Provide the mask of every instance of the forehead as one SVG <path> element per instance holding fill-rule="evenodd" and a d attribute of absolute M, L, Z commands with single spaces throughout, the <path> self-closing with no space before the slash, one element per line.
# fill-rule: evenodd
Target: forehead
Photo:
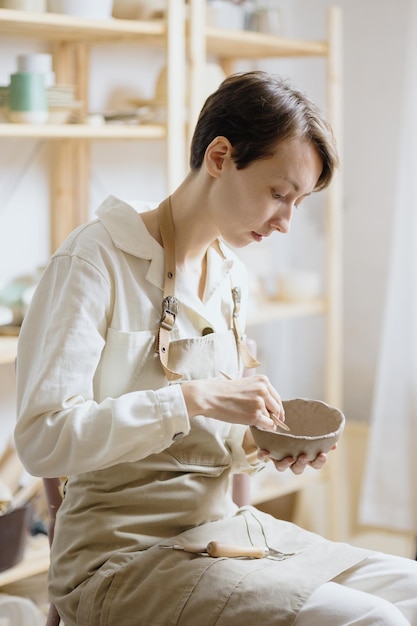
<path fill-rule="evenodd" d="M 322 170 L 323 164 L 320 154 L 315 144 L 307 139 L 301 138 L 282 140 L 277 143 L 270 156 L 257 162 L 259 169 L 266 178 L 270 179 L 271 183 L 275 181 L 291 186 L 296 192 L 309 193 L 314 189 Z"/>

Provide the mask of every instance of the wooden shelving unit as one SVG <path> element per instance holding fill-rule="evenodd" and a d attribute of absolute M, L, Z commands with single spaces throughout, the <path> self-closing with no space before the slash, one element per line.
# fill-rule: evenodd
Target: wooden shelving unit
<path fill-rule="evenodd" d="M 166 171 L 167 188 L 171 191 L 184 177 L 186 161 L 183 90 L 175 87 L 185 84 L 185 0 L 169 0 L 166 20 L 144 22 L 114 19 L 104 20 L 93 20 L 49 13 L 40 14 L 0 9 L 0 38 L 22 38 L 40 40 L 51 46 L 57 83 L 75 85 L 77 100 L 88 103 L 89 75 L 89 52 L 92 45 L 103 43 L 112 44 L 127 43 L 150 46 L 163 50 L 166 56 L 167 76 L 167 125 L 116 126 L 104 125 L 97 127 L 82 124 L 46 125 L 0 124 L 0 138 L 34 138 L 51 140 L 52 149 L 50 173 L 51 185 L 51 252 L 55 250 L 75 227 L 88 220 L 89 154 L 89 142 L 100 140 L 164 140 L 167 146 Z"/>

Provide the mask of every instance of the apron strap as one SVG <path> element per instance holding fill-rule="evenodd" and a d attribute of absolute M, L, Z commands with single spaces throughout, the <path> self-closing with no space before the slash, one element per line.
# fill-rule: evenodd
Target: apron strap
<path fill-rule="evenodd" d="M 155 345 L 155 350 L 159 355 L 160 361 L 165 374 L 168 380 L 178 380 L 184 376 L 169 369 L 168 365 L 170 333 L 174 326 L 176 317 L 178 312 L 178 302 L 174 295 L 175 291 L 175 273 L 176 269 L 175 258 L 175 237 L 170 198 L 162 202 L 158 208 L 159 226 L 165 254 L 164 298 L 162 304 L 162 312 Z"/>
<path fill-rule="evenodd" d="M 257 360 L 250 352 L 241 332 L 238 322 L 238 318 L 240 310 L 241 300 L 241 288 L 236 286 L 232 288 L 232 293 L 234 305 L 233 312 L 233 329 L 239 353 L 245 368 L 258 368 L 261 364 Z"/>
<path fill-rule="evenodd" d="M 183 378 L 182 374 L 172 371 L 168 366 L 170 333 L 174 326 L 178 310 L 178 301 L 175 296 L 175 275 L 176 271 L 175 250 L 175 235 L 172 214 L 171 201 L 169 197 L 161 203 L 158 208 L 159 225 L 165 256 L 164 298 L 162 305 L 162 312 L 155 345 L 155 350 L 159 355 L 161 365 L 168 380 L 177 380 Z M 256 368 L 261 365 L 251 354 L 240 330 L 238 320 L 241 302 L 241 291 L 239 287 L 232 287 L 232 295 L 234 304 L 233 313 L 233 329 L 239 354 L 246 368 Z"/>

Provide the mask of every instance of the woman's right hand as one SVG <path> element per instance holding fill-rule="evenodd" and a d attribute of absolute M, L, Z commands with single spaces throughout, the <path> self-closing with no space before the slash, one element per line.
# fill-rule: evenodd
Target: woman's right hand
<path fill-rule="evenodd" d="M 232 380 L 222 379 L 196 380 L 184 382 L 181 386 L 189 417 L 200 415 L 226 422 L 254 426 L 263 430 L 274 431 L 278 428 L 269 414 L 273 413 L 279 420 L 285 421 L 285 415 L 281 399 L 278 393 L 265 375 L 255 375 Z"/>

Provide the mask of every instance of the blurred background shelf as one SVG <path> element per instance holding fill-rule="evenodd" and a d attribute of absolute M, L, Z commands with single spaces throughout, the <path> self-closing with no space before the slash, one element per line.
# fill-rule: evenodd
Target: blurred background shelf
<path fill-rule="evenodd" d="M 255 303 L 251 307 L 249 311 L 247 325 L 253 326 L 270 322 L 300 317 L 325 314 L 327 309 L 327 302 L 325 298 L 320 298 L 302 301 L 291 301 L 266 299 L 261 299 L 257 298 Z"/>
<path fill-rule="evenodd" d="M 49 124 L 41 125 L 19 124 L 4 123 L 0 125 L 0 137 L 27 138 L 33 138 L 57 140 L 62 139 L 117 140 L 129 140 L 166 139 L 166 129 L 164 125 L 148 124 L 137 125 L 107 124 L 96 126 L 85 124 Z"/>
<path fill-rule="evenodd" d="M 0 33 L 4 36 L 18 36 L 38 38 L 48 41 L 70 41 L 74 43 L 97 43 L 101 42 L 124 41 L 150 40 L 154 44 L 164 45 L 167 29 L 166 22 L 161 20 L 144 21 L 112 19 L 108 20 L 97 20 L 67 15 L 48 13 L 34 13 L 5 9 L 0 9 Z"/>
<path fill-rule="evenodd" d="M 0 335 L 0 364 L 13 363 L 15 360 L 17 352 L 17 347 L 18 337 L 10 335 Z"/>

